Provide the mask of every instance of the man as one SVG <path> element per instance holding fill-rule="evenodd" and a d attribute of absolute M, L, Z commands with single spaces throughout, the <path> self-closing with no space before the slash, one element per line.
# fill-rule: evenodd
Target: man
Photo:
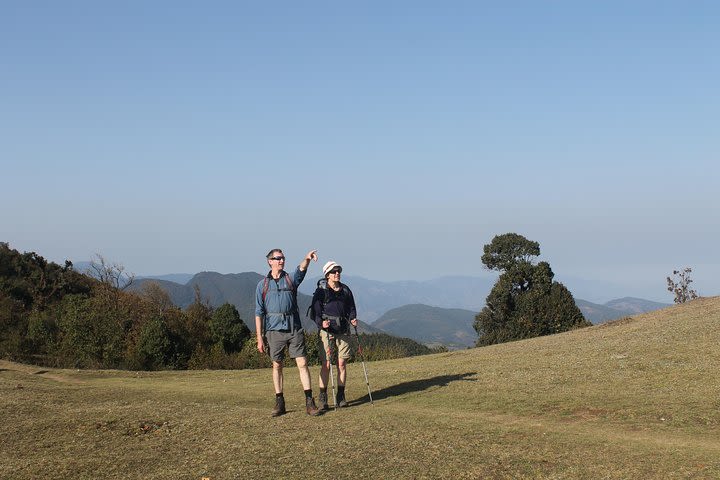
<path fill-rule="evenodd" d="M 283 415 L 286 411 L 283 393 L 283 371 L 284 347 L 288 347 L 290 357 L 295 359 L 306 400 L 306 411 L 308 415 L 316 416 L 320 414 L 312 396 L 311 381 L 308 365 L 303 331 L 297 304 L 297 288 L 304 278 L 311 260 L 318 262 L 316 250 L 310 251 L 291 276 L 284 269 L 285 257 L 281 249 L 273 249 L 266 255 L 270 270 L 266 277 L 258 283 L 256 290 L 255 322 L 257 339 L 257 348 L 260 353 L 268 352 L 272 360 L 273 370 L 273 382 L 276 395 L 276 403 L 271 416 Z"/>
<path fill-rule="evenodd" d="M 314 317 L 320 331 L 323 348 L 320 352 L 321 370 L 319 380 L 319 401 L 321 410 L 328 410 L 327 395 L 327 386 L 330 364 L 333 356 L 337 353 L 337 379 L 338 389 L 336 401 L 336 407 L 347 407 L 347 402 L 345 398 L 346 372 L 346 362 L 351 357 L 350 338 L 350 325 L 357 327 L 356 310 L 353 294 L 349 288 L 340 281 L 342 266 L 333 261 L 329 261 L 323 267 L 323 273 L 326 279 L 320 281 L 313 297 L 312 306 Z"/>

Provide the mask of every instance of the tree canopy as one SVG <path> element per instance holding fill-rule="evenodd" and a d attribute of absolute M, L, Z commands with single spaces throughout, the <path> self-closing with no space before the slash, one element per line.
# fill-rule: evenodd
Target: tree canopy
<path fill-rule="evenodd" d="M 225 352 L 235 352 L 240 351 L 245 341 L 250 338 L 251 332 L 241 318 L 235 306 L 229 303 L 225 303 L 214 311 L 210 323 L 210 329 L 213 341 L 222 345 Z"/>
<path fill-rule="evenodd" d="M 485 246 L 482 260 L 486 267 L 503 272 L 486 299 L 486 305 L 476 317 L 474 327 L 479 336 L 477 345 L 487 345 L 557 333 L 589 325 L 575 303 L 572 295 L 564 285 L 553 280 L 554 274 L 548 262 L 533 263 L 533 258 L 540 255 L 539 244 L 515 233 L 510 233 L 494 237 L 491 243 Z"/>
<path fill-rule="evenodd" d="M 528 264 L 532 263 L 532 258 L 540 255 L 539 243 L 529 240 L 523 236 L 515 233 L 508 233 L 501 235 L 495 236 L 490 243 L 484 246 L 484 253 L 481 259 L 482 262 L 488 269 L 500 271 L 506 271 L 521 264 Z"/>

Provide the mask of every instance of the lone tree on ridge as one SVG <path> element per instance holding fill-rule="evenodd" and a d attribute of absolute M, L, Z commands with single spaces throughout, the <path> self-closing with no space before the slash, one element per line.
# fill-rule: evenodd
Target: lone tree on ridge
<path fill-rule="evenodd" d="M 477 345 L 481 346 L 552 334 L 592 325 L 585 318 L 575 303 L 572 295 L 566 287 L 557 281 L 553 281 L 554 274 L 547 262 L 534 263 L 534 258 L 540 254 L 539 244 L 515 233 L 508 233 L 494 237 L 490 244 L 484 246 L 483 264 L 489 269 L 502 272 L 486 300 L 486 306 L 475 318 L 474 327 L 479 336 Z"/>

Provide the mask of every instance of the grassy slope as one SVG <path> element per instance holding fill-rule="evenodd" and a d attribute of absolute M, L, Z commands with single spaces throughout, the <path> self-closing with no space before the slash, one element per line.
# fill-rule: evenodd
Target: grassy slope
<path fill-rule="evenodd" d="M 304 414 L 296 369 L 286 375 L 286 396 L 290 413 L 277 419 L 269 418 L 272 396 L 269 371 L 136 372 L 49 370 L 0 361 L 0 478 L 212 478 L 557 478 L 720 478 L 720 384 L 717 367 L 720 363 L 720 296 L 566 334 L 477 349 L 368 364 L 376 405 L 368 404 L 360 364 L 350 365 L 349 408 L 313 419 Z"/>

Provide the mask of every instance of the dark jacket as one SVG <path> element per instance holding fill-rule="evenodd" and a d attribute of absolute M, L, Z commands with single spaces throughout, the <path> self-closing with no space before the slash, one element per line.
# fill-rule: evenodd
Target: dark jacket
<path fill-rule="evenodd" d="M 357 318 L 356 308 L 353 295 L 350 289 L 344 284 L 340 283 L 341 289 L 336 291 L 328 287 L 326 281 L 321 280 L 316 290 L 313 295 L 312 306 L 316 323 L 319 329 L 322 329 L 322 323 L 324 319 L 330 320 L 329 332 L 337 334 L 348 334 L 350 325 L 349 320 Z"/>

